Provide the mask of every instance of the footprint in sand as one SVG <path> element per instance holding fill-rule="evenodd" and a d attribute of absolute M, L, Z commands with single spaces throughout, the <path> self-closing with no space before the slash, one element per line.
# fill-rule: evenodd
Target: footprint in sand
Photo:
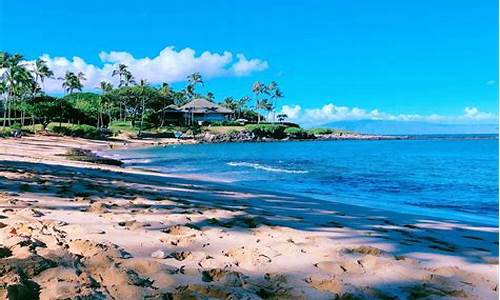
<path fill-rule="evenodd" d="M 182 261 L 187 259 L 191 259 L 192 257 L 192 253 L 189 251 L 183 251 L 179 252 L 173 252 L 169 254 L 167 258 L 173 258 L 179 261 Z"/>
<path fill-rule="evenodd" d="M 325 292 L 340 294 L 343 290 L 343 285 L 341 281 L 332 277 L 329 277 L 325 278 L 321 276 L 316 275 L 314 276 L 310 276 L 303 280 L 315 289 Z"/>
<path fill-rule="evenodd" d="M 240 287 L 247 283 L 246 282 L 247 276 L 243 275 L 244 274 L 238 272 L 225 269 L 217 268 L 208 270 L 202 271 L 202 282 L 216 282 L 220 284 L 228 285 L 234 287 Z"/>
<path fill-rule="evenodd" d="M 256 248 L 248 249 L 242 247 L 239 248 L 233 248 L 226 252 L 223 252 L 224 255 L 233 259 L 234 263 L 238 266 L 249 269 L 255 268 L 256 266 L 260 266 L 266 264 L 271 263 L 272 259 L 268 255 L 264 254 Z"/>
<path fill-rule="evenodd" d="M 121 258 L 125 259 L 131 257 L 131 255 L 116 245 L 109 243 L 98 243 L 87 240 L 78 239 L 71 241 L 67 244 L 69 252 L 85 257 L 105 256 L 113 258 Z"/>
<path fill-rule="evenodd" d="M 177 235 L 175 236 L 182 235 L 194 235 L 200 233 L 199 229 L 192 226 L 186 225 L 182 225 L 178 224 L 167 228 L 162 230 L 162 232 L 172 235 Z"/>

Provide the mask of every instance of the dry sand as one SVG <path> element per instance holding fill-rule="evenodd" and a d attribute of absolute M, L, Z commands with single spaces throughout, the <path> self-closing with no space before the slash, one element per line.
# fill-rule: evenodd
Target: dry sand
<path fill-rule="evenodd" d="M 237 190 L 229 184 L 194 178 L 71 161 L 58 156 L 71 147 L 98 150 L 109 148 L 109 144 L 123 145 L 123 141 L 108 142 L 56 137 L 24 137 L 20 139 L 0 139 L 0 287 L 0 299 L 152 299 L 453 299 L 498 299 L 498 228 L 386 212 L 378 210 L 301 198 L 279 193 L 271 194 L 253 190 Z M 140 142 L 128 141 L 131 145 L 154 144 L 158 141 Z"/>

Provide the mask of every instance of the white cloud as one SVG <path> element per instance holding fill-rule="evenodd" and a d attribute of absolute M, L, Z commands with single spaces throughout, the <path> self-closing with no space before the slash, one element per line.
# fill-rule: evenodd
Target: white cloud
<path fill-rule="evenodd" d="M 495 114 L 484 112 L 479 111 L 476 107 L 466 107 L 464 110 L 464 116 L 466 119 L 477 120 L 491 120 L 497 118 L 498 118 Z"/>
<path fill-rule="evenodd" d="M 87 79 L 83 83 L 85 89 L 95 89 L 102 79 L 117 84 L 119 79 L 111 77 L 116 65 L 122 63 L 128 65 L 136 80 L 147 79 L 150 83 L 173 82 L 184 81 L 189 74 L 199 72 L 206 78 L 210 78 L 226 76 L 242 76 L 267 69 L 268 63 L 260 59 L 248 59 L 242 54 L 236 54 L 236 60 L 231 52 L 226 51 L 221 54 L 206 51 L 197 56 L 193 49 L 187 48 L 177 51 L 172 47 L 166 47 L 155 57 L 136 58 L 128 52 L 100 52 L 99 57 L 103 66 L 98 66 L 88 63 L 81 58 L 76 56 L 70 59 L 63 57 L 52 57 L 47 54 L 42 55 L 41 58 L 46 61 L 50 69 L 55 73 L 55 77 L 63 77 L 66 71 L 83 72 Z M 61 81 L 49 78 L 44 84 L 46 92 L 62 92 Z"/>
<path fill-rule="evenodd" d="M 294 119 L 298 118 L 301 111 L 301 107 L 298 105 L 293 106 L 293 107 L 287 105 L 283 105 L 282 108 L 281 112 L 282 114 L 286 114 L 288 118 L 293 119 Z"/>
<path fill-rule="evenodd" d="M 426 115 L 414 114 L 392 114 L 380 111 L 378 109 L 368 110 L 356 107 L 338 106 L 331 103 L 318 108 L 310 108 L 304 109 L 298 105 L 291 106 L 287 105 L 283 105 L 280 113 L 284 113 L 288 115 L 288 120 L 299 123 L 307 127 L 318 126 L 329 122 L 351 120 L 382 120 L 405 121 L 443 122 L 447 123 L 474 122 L 498 122 L 498 117 L 496 114 L 479 111 L 476 107 L 465 107 L 463 115 L 454 116 L 450 116 L 435 114 Z"/>
<path fill-rule="evenodd" d="M 260 71 L 264 70 L 268 68 L 268 63 L 259 59 L 255 59 L 247 60 L 245 56 L 242 54 L 237 54 L 238 62 L 237 62 L 232 66 L 232 70 L 236 75 L 240 76 L 247 75 L 254 71 Z"/>

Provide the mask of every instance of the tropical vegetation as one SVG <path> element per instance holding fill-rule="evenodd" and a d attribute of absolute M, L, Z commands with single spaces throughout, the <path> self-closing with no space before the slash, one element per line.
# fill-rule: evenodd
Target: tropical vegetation
<path fill-rule="evenodd" d="M 56 77 L 45 61 L 41 59 L 31 62 L 26 62 L 22 55 L 0 52 L 0 74 L 1 126 L 0 135 L 17 128 L 25 131 L 36 132 L 40 130 L 63 134 L 94 138 L 106 133 L 134 132 L 140 137 L 146 130 L 161 133 L 174 129 L 184 131 L 192 129 L 167 119 L 165 111 L 171 105 L 180 106 L 196 98 L 204 98 L 215 103 L 215 97 L 213 92 L 201 93 L 199 88 L 206 86 L 202 75 L 196 72 L 186 77 L 186 87 L 176 91 L 167 81 L 157 86 L 149 84 L 145 79 L 137 79 L 127 65 L 118 63 L 112 73 L 118 84 L 114 87 L 110 82 L 102 81 L 91 91 L 83 90 L 87 75 L 81 72 L 76 73 L 69 70 L 61 77 Z M 247 95 L 240 98 L 226 97 L 219 104 L 233 111 L 232 121 L 214 122 L 209 126 L 238 126 L 244 123 L 258 123 L 245 128 L 259 137 L 281 138 L 286 136 L 307 137 L 305 131 L 299 130 L 295 124 L 286 123 L 287 115 L 275 113 L 278 101 L 284 96 L 276 81 L 265 83 L 258 81 L 251 86 L 252 97 Z M 44 84 L 47 79 L 59 80 L 64 94 L 60 96 L 47 95 Z M 267 124 L 259 124 L 267 120 Z"/>

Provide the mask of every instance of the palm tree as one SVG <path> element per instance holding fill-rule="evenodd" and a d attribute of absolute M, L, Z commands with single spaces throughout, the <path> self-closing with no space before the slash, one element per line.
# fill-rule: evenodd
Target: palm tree
<path fill-rule="evenodd" d="M 112 84 L 103 80 L 103 81 L 100 82 L 99 87 L 102 93 L 101 94 L 99 104 L 97 122 L 97 127 L 102 126 L 104 125 L 103 118 L 103 107 L 107 104 L 105 95 L 113 90 L 113 88 Z M 111 121 L 111 117 L 110 116 L 109 121 Z"/>
<path fill-rule="evenodd" d="M 250 100 L 250 97 L 246 96 L 244 96 L 237 101 L 237 105 L 238 117 L 239 119 L 241 116 L 241 114 L 246 105 Z"/>
<path fill-rule="evenodd" d="M 159 93 L 163 96 L 166 97 L 170 97 L 172 92 L 172 90 L 169 84 L 165 82 L 164 82 L 159 89 Z"/>
<path fill-rule="evenodd" d="M 85 75 L 83 72 L 80 72 L 77 74 L 77 78 L 80 82 L 86 80 Z"/>
<path fill-rule="evenodd" d="M 206 99 L 211 102 L 214 102 L 214 93 L 210 92 L 208 92 L 206 96 Z"/>
<path fill-rule="evenodd" d="M 84 74 L 80 71 L 77 75 L 73 72 L 67 71 L 64 76 L 63 81 L 62 87 L 70 94 L 72 94 L 74 90 L 76 90 L 81 91 L 83 87 L 81 80 L 85 80 Z M 60 103 L 61 107 L 60 108 L 60 112 L 59 127 L 63 126 L 62 125 L 63 111 L 62 105 L 63 107 L 63 100 L 61 100 Z"/>
<path fill-rule="evenodd" d="M 129 86 L 134 84 L 136 83 L 134 79 L 134 76 L 129 72 L 127 73 L 125 73 L 123 81 L 123 85 L 125 86 Z"/>
<path fill-rule="evenodd" d="M 55 75 L 54 74 L 47 65 L 45 61 L 41 59 L 37 59 L 33 65 L 33 73 L 35 78 L 35 82 L 41 81 L 40 82 L 43 89 L 44 80 L 47 78 L 51 78 Z"/>
<path fill-rule="evenodd" d="M 7 92 L 8 92 L 7 85 L 6 81 L 2 80 L 1 82 L 0 80 L 0 95 L 2 96 L 2 100 L 4 105 L 4 110 L 3 123 L 2 128 L 5 129 L 7 115 L 7 103 L 8 99 Z"/>
<path fill-rule="evenodd" d="M 189 84 L 195 87 L 200 84 L 203 86 L 204 84 L 201 74 L 198 72 L 196 72 L 188 76 L 187 77 Z"/>
<path fill-rule="evenodd" d="M 283 113 L 279 114 L 276 117 L 280 123 L 284 121 L 288 118 L 288 115 Z"/>
<path fill-rule="evenodd" d="M 259 110 L 263 110 L 267 112 L 268 114 L 273 110 L 273 106 L 271 102 L 267 99 L 261 99 L 257 108 Z M 259 116 L 258 118 L 260 118 Z"/>
<path fill-rule="evenodd" d="M 260 115 L 259 111 L 260 109 L 264 109 L 265 105 L 263 104 L 268 100 L 264 99 L 261 99 L 260 96 L 264 94 L 269 94 L 268 87 L 266 86 L 262 83 L 258 81 L 254 83 L 252 87 L 252 91 L 255 95 L 256 100 L 255 101 L 255 107 L 257 111 L 258 123 L 260 123 Z"/>
<path fill-rule="evenodd" d="M 142 106 L 141 111 L 141 119 L 140 126 L 138 134 L 139 138 L 141 135 L 143 126 L 145 110 L 145 99 L 144 90 L 149 87 L 149 84 L 146 79 L 141 79 L 138 85 L 141 91 L 141 102 Z"/>
<path fill-rule="evenodd" d="M 232 98 L 234 97 L 226 97 L 222 103 L 220 104 L 223 106 L 233 111 L 234 112 L 236 111 L 238 107 L 238 103 Z"/>
<path fill-rule="evenodd" d="M 112 76 L 118 76 L 119 78 L 119 87 L 131 85 L 135 83 L 134 78 L 132 74 L 128 69 L 128 66 L 124 64 L 118 64 L 116 69 L 112 71 Z"/>
<path fill-rule="evenodd" d="M 276 107 L 276 103 L 279 99 L 284 97 L 283 94 L 279 88 L 277 83 L 274 81 L 272 81 L 268 86 L 268 91 L 270 92 L 271 96 L 271 100 L 270 104 L 272 105 L 273 123 L 275 121 L 275 117 L 274 108 Z"/>
<path fill-rule="evenodd" d="M 65 90 L 67 93 L 72 94 L 74 90 L 76 90 L 81 91 L 83 87 L 81 80 L 85 80 L 85 78 L 82 72 L 79 72 L 77 76 L 74 72 L 67 71 L 63 79 L 63 83 L 62 86 Z"/>
<path fill-rule="evenodd" d="M 172 95 L 172 90 L 169 84 L 165 82 L 164 82 L 159 89 L 159 92 L 160 94 L 163 98 L 162 102 L 161 119 L 160 128 L 163 128 L 165 119 L 165 110 L 169 99 L 171 99 Z"/>
<path fill-rule="evenodd" d="M 10 127 L 11 125 L 11 102 L 22 101 L 34 88 L 34 84 L 33 76 L 22 62 L 23 56 L 19 54 L 10 55 L 9 53 L 3 52 L 0 55 L 0 66 L 4 71 L 1 77 L 2 82 L 4 82 L 5 88 L 7 95 L 6 100 L 4 103 L 4 112 L 3 127 L 5 127 L 7 119 Z M 24 120 L 24 108 L 21 117 L 22 123 Z"/>
<path fill-rule="evenodd" d="M 119 87 L 123 87 L 123 86 L 127 87 L 131 85 L 135 84 L 134 76 L 132 74 L 128 69 L 127 65 L 123 64 L 118 64 L 115 70 L 113 70 L 112 75 L 113 76 L 118 76 L 119 78 Z M 119 108 L 120 120 L 123 120 L 122 107 L 123 105 L 123 110 L 125 113 L 125 104 L 123 99 L 119 99 Z"/>
<path fill-rule="evenodd" d="M 113 88 L 112 84 L 104 80 L 100 82 L 99 87 L 101 90 L 103 94 L 110 92 Z"/>
<path fill-rule="evenodd" d="M 198 72 L 196 72 L 192 74 L 188 76 L 187 75 L 188 84 L 186 87 L 185 91 L 186 95 L 190 98 L 192 98 L 196 95 L 195 90 L 198 84 L 203 86 L 204 84 L 201 74 Z"/>
<path fill-rule="evenodd" d="M 12 64 L 11 55 L 6 52 L 0 52 L 0 70 L 3 69 L 4 71 L 0 76 L 2 86 L 1 89 L 4 96 L 4 106 L 3 123 L 2 128 L 5 129 L 7 119 L 8 109 L 10 105 L 9 101 L 11 94 L 11 74 L 10 76 Z"/>

